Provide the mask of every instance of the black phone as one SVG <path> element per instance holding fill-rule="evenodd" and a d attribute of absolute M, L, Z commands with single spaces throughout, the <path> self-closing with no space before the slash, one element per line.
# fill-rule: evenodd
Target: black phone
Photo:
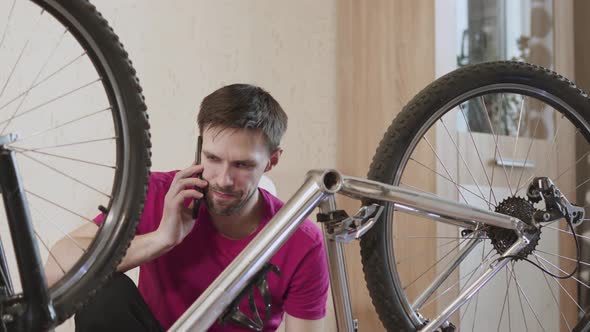
<path fill-rule="evenodd" d="M 202 140 L 202 136 L 199 135 L 198 138 L 196 151 L 195 158 L 195 162 L 197 165 L 201 164 L 201 160 Z M 194 199 L 192 213 L 193 219 L 197 219 L 198 213 L 200 207 L 201 199 Z M 195 191 L 196 190 L 203 193 L 203 190 L 199 187 L 195 187 Z M 197 178 L 202 179 L 202 173 L 198 173 L 200 174 L 197 174 Z"/>

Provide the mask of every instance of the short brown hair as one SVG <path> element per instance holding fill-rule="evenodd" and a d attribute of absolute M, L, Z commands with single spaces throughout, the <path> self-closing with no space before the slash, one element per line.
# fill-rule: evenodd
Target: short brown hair
<path fill-rule="evenodd" d="M 279 104 L 268 92 L 259 87 L 247 84 L 232 84 L 220 88 L 204 98 L 201 104 L 197 120 L 201 135 L 204 129 L 212 127 L 260 130 L 264 134 L 271 152 L 279 147 L 281 139 L 287 128 L 288 117 Z"/>

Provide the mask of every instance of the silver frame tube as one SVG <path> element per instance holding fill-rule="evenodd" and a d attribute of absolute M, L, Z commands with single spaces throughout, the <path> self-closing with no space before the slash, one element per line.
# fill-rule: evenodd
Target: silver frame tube
<path fill-rule="evenodd" d="M 523 222 L 516 218 L 508 216 L 498 213 L 477 208 L 464 204 L 440 198 L 436 196 L 412 190 L 365 179 L 347 176 L 343 176 L 342 183 L 342 188 L 339 193 L 353 198 L 360 199 L 364 197 L 379 200 L 389 201 L 395 203 L 397 208 L 403 208 L 405 212 L 411 213 L 449 224 L 458 225 L 465 228 L 475 230 L 479 224 L 485 224 L 518 231 L 522 230 Z"/>
<path fill-rule="evenodd" d="M 326 251 L 330 274 L 330 283 L 336 318 L 337 330 L 344 332 L 352 332 L 356 331 L 354 318 L 353 318 L 351 302 L 349 293 L 345 259 L 342 244 L 328 237 L 326 226 L 322 225 L 325 241 Z M 320 212 L 325 213 L 336 210 L 335 198 L 332 194 L 323 200 L 319 206 Z"/>

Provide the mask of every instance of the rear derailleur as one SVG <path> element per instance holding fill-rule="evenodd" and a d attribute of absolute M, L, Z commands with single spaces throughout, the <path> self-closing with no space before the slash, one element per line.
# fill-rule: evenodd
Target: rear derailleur
<path fill-rule="evenodd" d="M 537 203 L 544 199 L 545 205 L 545 210 L 537 210 L 533 215 L 534 221 L 541 226 L 546 223 L 558 220 L 559 219 L 564 218 L 575 227 L 579 225 L 584 219 L 585 212 L 583 207 L 578 206 L 571 204 L 568 200 L 548 177 L 536 177 L 529 186 L 527 192 L 528 199 L 533 203 Z"/>

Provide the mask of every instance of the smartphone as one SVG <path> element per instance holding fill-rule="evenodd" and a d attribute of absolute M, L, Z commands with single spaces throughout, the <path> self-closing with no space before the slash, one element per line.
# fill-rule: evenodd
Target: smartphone
<path fill-rule="evenodd" d="M 201 164 L 201 160 L 202 140 L 202 136 L 199 135 L 198 138 L 196 151 L 195 158 L 195 162 L 197 165 Z M 192 213 L 193 219 L 196 219 L 198 215 L 199 208 L 200 208 L 201 199 L 194 199 Z M 199 187 L 195 187 L 195 191 L 196 190 L 202 193 L 203 192 L 201 188 Z M 202 179 L 202 173 L 197 174 L 197 178 Z"/>

